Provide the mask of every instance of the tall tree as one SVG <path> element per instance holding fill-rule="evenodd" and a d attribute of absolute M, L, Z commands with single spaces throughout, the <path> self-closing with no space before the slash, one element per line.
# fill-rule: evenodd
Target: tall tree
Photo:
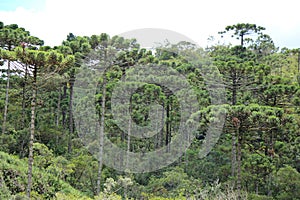
<path fill-rule="evenodd" d="M 219 32 L 219 34 L 225 35 L 224 34 L 229 32 L 233 32 L 231 36 L 231 37 L 235 37 L 240 40 L 240 45 L 243 47 L 245 44 L 245 42 L 249 42 L 254 40 L 246 36 L 254 34 L 261 35 L 263 30 L 265 30 L 265 28 L 260 26 L 255 25 L 257 24 L 242 23 L 238 23 L 238 24 L 227 26 L 224 31 Z"/>
<path fill-rule="evenodd" d="M 27 43 L 30 45 L 42 45 L 43 41 L 35 37 L 29 35 L 31 34 L 23 28 L 19 27 L 17 24 L 5 25 L 1 22 L 0 31 L 0 48 L 10 51 L 11 51 L 18 46 L 20 46 L 23 44 Z M 7 73 L 6 71 L 7 77 L 6 93 L 5 104 L 4 115 L 2 129 L 2 134 L 4 134 L 6 129 L 7 115 L 8 110 L 9 92 L 10 83 L 11 67 L 11 61 L 13 61 L 11 57 L 9 58 L 11 59 L 7 59 Z"/>
<path fill-rule="evenodd" d="M 11 61 L 14 61 L 15 59 L 14 55 L 8 51 L 6 50 L 0 50 L 0 58 L 6 60 L 8 60 L 7 65 L 7 74 L 6 85 L 5 102 L 4 115 L 3 119 L 2 130 L 2 139 L 3 139 L 6 129 L 7 116 L 8 110 L 9 97 L 10 79 Z"/>
<path fill-rule="evenodd" d="M 76 61 L 72 67 L 71 65 L 69 69 L 68 70 L 69 81 L 63 86 L 65 91 L 67 85 L 69 89 L 69 110 L 68 108 L 69 116 L 69 120 L 68 125 L 69 129 L 68 140 L 68 153 L 70 154 L 72 151 L 72 139 L 74 136 L 74 124 L 72 108 L 73 102 L 73 94 L 76 70 L 81 64 L 81 59 L 83 59 L 86 54 L 91 50 L 91 47 L 89 43 L 89 38 L 87 37 L 76 36 L 72 33 L 68 33 L 67 40 L 62 42 L 62 46 L 57 47 L 59 51 L 66 55 L 71 55 L 75 56 Z"/>
<path fill-rule="evenodd" d="M 113 36 L 111 39 L 108 34 L 103 33 L 99 35 L 92 35 L 89 40 L 91 46 L 93 50 L 89 56 L 87 62 L 91 60 L 96 61 L 96 63 L 92 65 L 89 63 L 91 69 L 100 70 L 103 76 L 100 80 L 101 86 L 98 97 L 101 97 L 96 101 L 100 103 L 99 110 L 98 109 L 100 120 L 99 124 L 100 126 L 99 135 L 98 140 L 99 138 L 98 155 L 98 167 L 97 190 L 97 194 L 99 194 L 101 189 L 101 177 L 103 165 L 103 146 L 105 130 L 105 121 L 106 113 L 107 105 L 106 107 L 108 93 L 107 88 L 110 80 L 108 78 L 109 76 L 108 71 L 110 71 L 113 66 L 130 66 L 128 62 L 124 63 L 123 57 L 119 57 L 119 55 L 125 55 L 121 52 L 127 52 L 131 50 L 139 47 L 139 46 L 134 39 L 125 39 L 119 36 Z M 123 158 L 120 159 L 123 160 Z"/>
<path fill-rule="evenodd" d="M 28 64 L 32 71 L 32 83 L 31 112 L 30 133 L 29 146 L 28 169 L 27 197 L 30 198 L 31 194 L 32 181 L 33 155 L 33 147 L 35 131 L 36 116 L 37 96 L 38 86 L 38 82 L 40 78 L 46 80 L 50 78 L 56 73 L 57 73 L 65 67 L 73 63 L 73 57 L 68 57 L 64 59 L 62 55 L 54 51 L 47 52 L 38 50 L 28 50 L 24 52 L 22 48 L 17 48 L 16 51 L 17 58 L 21 61 L 20 62 Z"/>
<path fill-rule="evenodd" d="M 231 47 L 218 47 L 214 53 L 219 55 L 215 57 L 216 61 L 216 64 L 224 78 L 224 83 L 231 95 L 230 100 L 232 106 L 239 104 L 250 104 L 249 99 L 245 98 L 246 91 L 250 91 L 256 88 L 261 82 L 262 77 L 269 73 L 269 67 L 261 64 L 256 61 L 256 55 L 245 47 L 245 42 L 253 42 L 253 39 L 245 36 L 251 35 L 253 37 L 258 37 L 262 35 L 262 31 L 266 29 L 255 24 L 238 24 L 225 27 L 225 31 L 219 32 L 222 36 L 228 32 L 233 32 L 232 37 L 235 37 L 240 40 L 240 45 Z M 241 170 L 242 154 L 241 150 L 242 142 L 242 133 L 238 124 L 232 134 L 232 177 L 235 177 L 235 172 L 237 169 L 237 188 L 239 195 L 239 200 L 241 197 L 240 193 L 241 189 Z M 240 121 L 239 116 L 233 116 L 232 120 L 237 122 Z"/>

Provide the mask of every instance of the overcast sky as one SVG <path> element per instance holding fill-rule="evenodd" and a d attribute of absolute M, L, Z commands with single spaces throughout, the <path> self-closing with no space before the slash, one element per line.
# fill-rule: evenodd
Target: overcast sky
<path fill-rule="evenodd" d="M 265 32 L 271 36 L 277 46 L 281 47 L 296 48 L 300 48 L 300 23 L 299 0 L 272 0 L 274 1 L 260 0 L 243 1 L 241 0 L 207 0 L 207 1 L 195 0 L 91 0 L 0 0 L 0 20 L 7 24 L 15 23 L 29 30 L 31 34 L 44 40 L 46 45 L 60 45 L 70 31 L 76 35 L 86 35 L 99 34 L 103 32 L 114 35 L 140 28 L 160 28 L 172 30 L 182 34 L 190 38 L 195 41 L 201 46 L 205 47 L 207 44 L 207 38 L 211 35 L 217 36 L 218 31 L 222 31 L 225 26 L 240 23 L 254 23 L 266 28 Z"/>

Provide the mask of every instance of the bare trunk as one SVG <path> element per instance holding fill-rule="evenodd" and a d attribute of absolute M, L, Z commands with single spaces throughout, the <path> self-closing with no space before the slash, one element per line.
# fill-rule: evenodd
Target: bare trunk
<path fill-rule="evenodd" d="M 33 159 L 33 145 L 34 141 L 35 125 L 35 115 L 36 101 L 37 87 L 36 83 L 37 75 L 37 67 L 35 67 L 34 72 L 33 91 L 32 95 L 31 108 L 31 120 L 30 135 L 29 148 L 28 167 L 28 175 L 27 192 L 27 196 L 30 200 L 30 196 L 32 184 L 32 177 Z"/>
<path fill-rule="evenodd" d="M 72 112 L 73 96 L 73 90 L 74 78 L 75 77 L 71 76 L 70 81 L 70 91 L 69 108 L 69 127 L 68 144 L 68 153 L 71 153 L 72 151 L 72 143 L 73 127 L 73 117 Z"/>
<path fill-rule="evenodd" d="M 128 118 L 130 118 L 128 122 L 128 129 L 127 144 L 127 150 L 126 165 L 126 169 L 128 169 L 129 161 L 130 144 L 131 140 L 131 127 L 132 121 L 131 117 Z"/>
<path fill-rule="evenodd" d="M 10 67 L 11 61 L 8 61 L 7 77 L 6 93 L 5 100 L 4 116 L 3 118 L 2 133 L 2 141 L 6 130 L 7 115 L 8 109 L 9 95 L 10 79 Z"/>
<path fill-rule="evenodd" d="M 24 129 L 25 128 L 26 120 L 26 110 L 25 112 L 26 106 L 26 87 L 27 81 L 28 71 L 27 64 L 25 64 L 25 69 L 24 82 L 22 90 L 22 127 L 20 128 Z"/>
<path fill-rule="evenodd" d="M 103 90 L 102 98 L 101 111 L 100 129 L 99 138 L 99 152 L 98 165 L 98 169 L 97 186 L 97 194 L 99 194 L 101 189 L 101 178 L 103 162 L 103 154 L 104 136 L 105 116 L 105 110 L 106 92 L 106 80 L 104 77 Z"/>
<path fill-rule="evenodd" d="M 232 73 L 234 73 L 233 77 L 232 86 L 232 105 L 236 105 L 237 101 L 237 88 L 238 90 L 237 85 L 237 79 L 236 75 L 237 76 L 235 71 Z"/>
<path fill-rule="evenodd" d="M 237 151 L 238 155 L 237 156 L 237 168 L 238 166 L 237 171 L 237 184 L 238 196 L 238 200 L 241 200 L 241 162 L 242 154 L 241 149 L 242 137 L 239 131 L 239 129 L 237 126 L 237 138 L 238 136 Z"/>
<path fill-rule="evenodd" d="M 162 114 L 161 123 L 162 127 L 160 133 L 158 134 L 159 136 L 159 148 L 162 147 L 163 147 L 163 142 L 164 128 L 164 119 L 165 115 L 164 117 L 165 110 L 164 103 L 163 105 L 163 110 Z"/>
<path fill-rule="evenodd" d="M 55 122 L 57 128 L 59 125 L 60 110 L 62 108 L 60 107 L 61 101 L 61 90 L 59 87 L 58 96 L 59 94 L 58 98 L 57 107 L 56 120 L 56 124 Z"/>
<path fill-rule="evenodd" d="M 66 128 L 66 112 L 65 105 L 62 109 L 62 124 L 64 131 Z M 65 97 L 66 99 L 67 93 L 67 89 L 66 84 L 64 84 L 63 89 L 62 101 L 64 101 Z"/>
<path fill-rule="evenodd" d="M 160 136 L 158 123 L 156 123 L 155 130 L 155 131 L 157 134 L 155 138 L 155 147 L 156 149 L 160 148 Z M 157 119 L 159 117 L 158 113 L 159 115 L 159 110 L 157 107 L 156 112 Z"/>
<path fill-rule="evenodd" d="M 236 167 L 236 163 L 237 157 L 236 159 L 237 154 L 236 147 L 236 141 L 237 133 L 234 131 L 232 134 L 232 144 L 231 161 L 231 175 L 234 179 L 235 175 Z M 234 70 L 233 74 L 233 78 L 232 85 L 233 83 L 232 98 L 232 104 L 233 106 L 236 105 L 237 93 L 236 73 Z"/>
<path fill-rule="evenodd" d="M 55 126 L 58 128 L 59 126 L 60 111 L 61 109 L 61 88 L 59 88 L 58 93 L 58 101 L 57 105 L 56 118 Z M 59 142 L 59 135 L 56 135 L 56 146 L 58 146 Z"/>
<path fill-rule="evenodd" d="M 236 134 L 234 131 L 232 134 L 232 144 L 231 159 L 231 175 L 234 179 L 235 176 L 236 164 Z"/>
<path fill-rule="evenodd" d="M 22 88 L 22 118 L 21 129 L 24 129 L 26 125 L 26 117 L 27 119 L 26 114 L 26 88 L 28 73 L 28 67 L 26 63 L 25 65 L 25 69 L 24 82 Z M 25 153 L 24 149 L 25 141 L 25 137 L 24 139 L 23 137 L 22 142 L 20 146 L 20 154 L 19 152 L 20 158 L 23 158 Z"/>
<path fill-rule="evenodd" d="M 244 35 L 242 33 L 241 38 L 241 46 L 245 45 L 244 44 Z"/>
<path fill-rule="evenodd" d="M 126 164 L 126 170 L 129 170 L 129 158 L 131 139 L 131 127 L 132 121 L 131 117 L 129 117 L 128 126 L 127 145 L 127 149 Z M 124 190 L 124 196 L 126 200 L 127 198 L 127 192 L 128 188 L 126 183 Z M 127 173 L 128 173 L 128 171 L 124 171 Z"/>
<path fill-rule="evenodd" d="M 169 129 L 170 123 L 170 102 L 168 102 L 166 109 L 166 115 L 167 119 L 166 126 L 166 139 L 165 143 L 167 152 L 169 152 L 169 147 L 168 145 L 170 141 L 170 127 Z"/>

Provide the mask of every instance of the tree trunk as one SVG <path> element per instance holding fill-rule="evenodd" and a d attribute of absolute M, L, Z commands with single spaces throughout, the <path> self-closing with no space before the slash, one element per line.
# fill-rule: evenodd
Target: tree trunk
<path fill-rule="evenodd" d="M 163 147 L 163 143 L 164 129 L 164 119 L 165 115 L 164 117 L 165 110 L 165 106 L 163 103 L 162 107 L 163 106 L 161 122 L 162 127 L 160 133 L 158 134 L 159 136 L 159 141 L 158 139 L 159 144 L 159 148 L 162 147 Z"/>
<path fill-rule="evenodd" d="M 132 120 L 130 116 L 129 117 L 128 126 L 127 145 L 127 150 L 126 165 L 126 169 L 128 169 L 129 161 L 130 144 L 131 140 L 131 128 Z"/>
<path fill-rule="evenodd" d="M 166 119 L 167 117 L 166 126 L 166 139 L 165 143 L 167 151 L 168 152 L 169 152 L 169 148 L 168 145 L 170 140 L 169 135 L 170 137 L 170 128 L 169 130 L 170 122 L 170 102 L 167 103 L 166 112 Z"/>
<path fill-rule="evenodd" d="M 36 101 L 37 87 L 36 83 L 37 79 L 37 67 L 35 67 L 33 73 L 34 77 L 33 84 L 33 89 L 31 105 L 31 118 L 30 135 L 29 148 L 28 167 L 28 174 L 27 193 L 27 197 L 30 199 L 31 188 L 32 184 L 32 177 L 33 159 L 33 145 L 34 141 L 35 125 L 35 115 Z"/>
<path fill-rule="evenodd" d="M 25 112 L 26 106 L 26 86 L 27 82 L 28 70 L 27 64 L 25 64 L 25 68 L 24 83 L 22 89 L 22 127 L 20 128 L 24 129 L 25 128 L 26 120 L 26 110 Z"/>
<path fill-rule="evenodd" d="M 235 69 L 233 72 L 232 87 L 232 105 L 236 105 L 237 101 L 237 89 L 238 91 L 237 84 L 238 81 L 237 80 L 237 75 Z"/>
<path fill-rule="evenodd" d="M 232 144 L 231 161 L 231 175 L 234 179 L 235 175 L 236 167 L 236 159 L 237 161 L 236 154 L 237 154 L 236 147 L 236 138 L 237 136 L 235 131 L 233 131 L 232 136 Z M 236 77 L 236 73 L 234 70 L 233 74 L 232 89 L 232 104 L 233 106 L 236 105 L 237 94 Z"/>
<path fill-rule="evenodd" d="M 66 130 L 66 112 L 65 105 L 62 109 L 62 125 L 64 130 Z M 67 93 L 67 89 L 66 84 L 64 84 L 63 89 L 62 101 L 64 101 L 65 97 L 66 99 Z"/>
<path fill-rule="evenodd" d="M 234 177 L 235 177 L 236 161 L 236 134 L 234 131 L 232 134 L 232 150 L 231 155 L 232 153 L 231 158 L 231 176 Z"/>
<path fill-rule="evenodd" d="M 97 195 L 101 194 L 100 193 L 101 185 L 101 178 L 103 162 L 103 152 L 104 138 L 105 114 L 105 110 L 106 92 L 106 79 L 104 74 L 103 89 L 102 95 L 101 114 L 100 126 L 99 141 L 99 152 L 98 165 L 98 169 L 97 186 Z"/>
<path fill-rule="evenodd" d="M 125 173 L 126 173 L 130 172 L 126 170 L 129 170 L 129 159 L 130 147 L 131 139 L 130 141 L 131 137 L 131 128 L 132 120 L 130 116 L 129 117 L 128 126 L 127 141 L 127 149 L 126 164 L 126 169 Z M 124 196 L 126 200 L 127 198 L 127 196 L 128 188 L 126 183 L 124 190 Z M 131 111 L 130 112 L 131 114 Z"/>
<path fill-rule="evenodd" d="M 238 141 L 237 146 L 237 166 L 238 164 L 237 173 L 237 184 L 238 196 L 238 200 L 241 200 L 241 162 L 242 154 L 241 149 L 242 137 L 239 130 L 239 127 L 236 128 L 237 132 Z"/>
<path fill-rule="evenodd" d="M 7 115 L 8 109 L 9 95 L 10 79 L 10 67 L 11 61 L 8 61 L 7 76 L 7 82 L 6 89 L 5 102 L 4 115 L 3 119 L 2 132 L 2 140 L 3 142 L 3 137 L 5 133 L 6 129 Z"/>
<path fill-rule="evenodd" d="M 68 144 L 68 153 L 70 154 L 72 151 L 72 142 L 73 128 L 74 130 L 73 125 L 73 117 L 72 112 L 73 96 L 73 91 L 74 77 L 75 79 L 74 75 L 71 75 L 70 82 L 70 91 L 69 108 L 69 127 Z"/>
<path fill-rule="evenodd" d="M 60 112 L 61 106 L 60 107 L 61 103 L 61 88 L 59 88 L 58 95 L 57 109 L 56 114 L 56 124 L 55 122 L 57 128 L 59 125 Z"/>
<path fill-rule="evenodd" d="M 243 48 L 244 44 L 244 35 L 242 34 L 240 35 L 241 39 L 241 45 Z"/>
<path fill-rule="evenodd" d="M 155 149 L 159 149 L 160 147 L 161 140 L 160 135 L 161 137 L 159 128 L 158 123 L 157 121 L 155 128 L 156 133 L 155 142 Z M 159 110 L 157 107 L 156 112 L 157 120 L 159 117 Z"/>
<path fill-rule="evenodd" d="M 25 65 L 25 69 L 24 82 L 22 86 L 22 118 L 21 129 L 24 129 L 26 125 L 26 99 L 27 101 L 26 96 L 26 88 L 28 73 L 28 67 L 26 63 Z M 23 136 L 22 142 L 20 146 L 20 152 L 19 154 L 20 158 L 23 158 L 25 153 L 24 148 L 25 143 L 25 139 Z"/>

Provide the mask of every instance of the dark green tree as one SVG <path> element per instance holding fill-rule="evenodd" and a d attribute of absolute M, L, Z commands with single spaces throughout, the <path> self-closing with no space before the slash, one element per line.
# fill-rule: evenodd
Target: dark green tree
<path fill-rule="evenodd" d="M 1 21 L 0 32 L 0 48 L 6 50 L 11 51 L 15 48 L 19 46 L 21 46 L 25 47 L 25 45 L 32 47 L 38 46 L 43 44 L 43 41 L 35 37 L 30 35 L 29 31 L 26 31 L 24 28 L 20 27 L 16 24 L 4 25 Z M 7 81 L 6 92 L 5 105 L 3 122 L 2 129 L 2 136 L 5 132 L 6 128 L 7 115 L 8 109 L 9 93 L 10 83 L 11 65 L 11 61 L 15 61 L 12 57 L 7 57 Z M 26 76 L 28 74 L 25 74 L 25 78 Z"/>

